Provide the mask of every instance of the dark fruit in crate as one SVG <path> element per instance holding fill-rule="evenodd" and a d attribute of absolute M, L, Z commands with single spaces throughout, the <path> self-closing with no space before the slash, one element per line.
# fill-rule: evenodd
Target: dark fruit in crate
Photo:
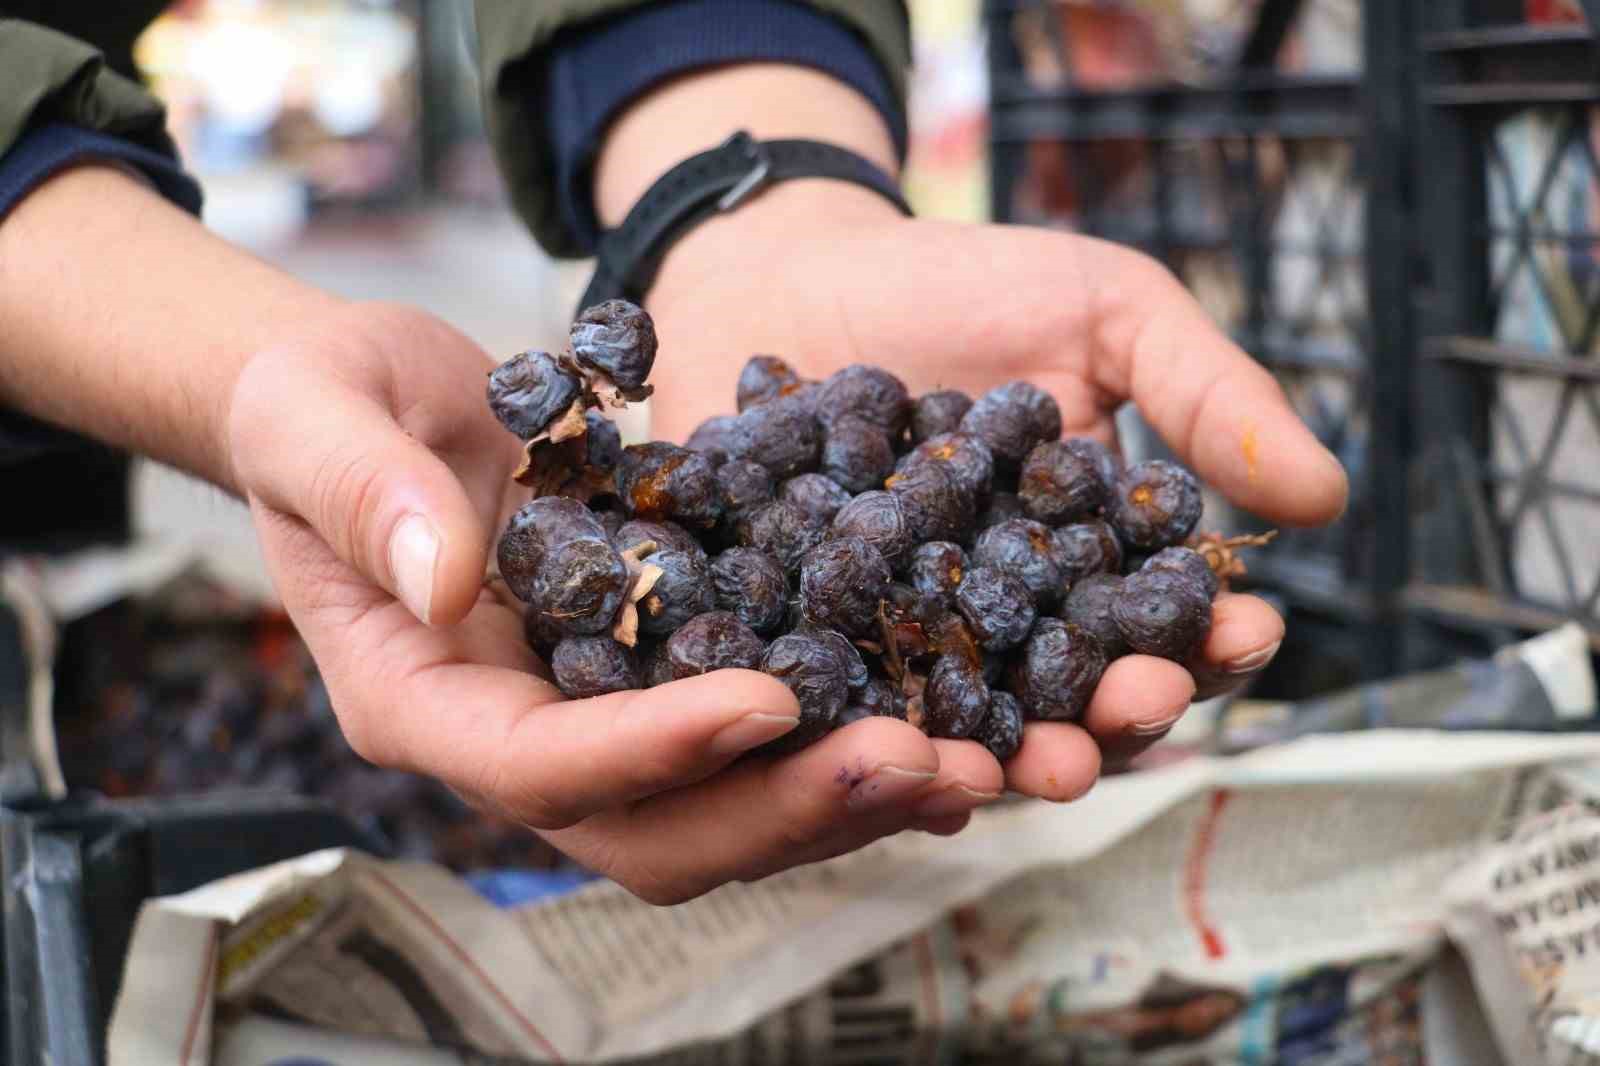
<path fill-rule="evenodd" d="M 980 439 L 989 447 L 997 462 L 1015 469 L 1039 443 L 1059 439 L 1061 432 L 1061 415 L 1055 400 L 1038 387 L 1026 382 L 1012 382 L 990 390 L 978 398 L 962 420 L 960 430 Z"/>
<path fill-rule="evenodd" d="M 1152 556 L 1141 566 L 1140 570 L 1175 570 L 1190 576 L 1202 587 L 1208 600 L 1215 599 L 1220 587 L 1220 580 L 1203 555 L 1190 548 L 1181 546 L 1176 546 L 1163 549 Z"/>
<path fill-rule="evenodd" d="M 884 559 L 893 563 L 911 548 L 914 540 L 899 500 L 894 494 L 882 491 L 871 491 L 857 496 L 840 509 L 831 523 L 829 536 L 833 538 L 857 536 L 877 548 Z"/>
<path fill-rule="evenodd" d="M 563 367 L 547 352 L 529 350 L 503 363 L 490 374 L 487 391 L 489 407 L 501 424 L 523 441 L 529 440 L 543 432 L 579 398 L 583 387 L 579 377 Z"/>
<path fill-rule="evenodd" d="M 666 637 L 694 617 L 714 608 L 714 599 L 708 564 L 704 551 L 697 547 L 693 553 L 669 547 L 659 549 L 648 557 L 647 562 L 661 570 L 660 575 L 650 590 L 639 602 L 639 632 L 649 637 Z"/>
<path fill-rule="evenodd" d="M 800 588 L 802 610 L 808 621 L 857 637 L 868 638 L 877 635 L 879 602 L 887 592 L 892 576 L 890 567 L 876 547 L 857 536 L 844 535 L 828 540 L 809 551 L 802 562 Z"/>
<path fill-rule="evenodd" d="M 703 548 L 695 537 L 681 526 L 669 521 L 653 521 L 633 520 L 623 524 L 612 537 L 612 543 L 620 552 L 635 548 L 649 541 L 653 541 L 659 550 L 673 549 L 699 556 L 703 562 L 706 556 Z"/>
<path fill-rule="evenodd" d="M 783 482 L 778 491 L 779 498 L 796 506 L 819 525 L 824 527 L 830 523 L 841 508 L 851 500 L 851 493 L 829 478 L 819 474 L 802 474 Z"/>
<path fill-rule="evenodd" d="M 558 687 L 568 698 L 586 698 L 642 687 L 639 668 L 633 651 L 607 636 L 566 637 L 555 649 L 550 664 Z"/>
<path fill-rule="evenodd" d="M 629 584 L 627 565 L 612 546 L 599 520 L 579 501 L 561 497 L 546 497 L 532 501 L 513 516 L 499 542 L 497 557 L 499 572 L 513 593 L 566 633 L 576 635 L 595 635 L 607 629 L 616 618 Z"/>
<path fill-rule="evenodd" d="M 941 390 L 921 396 L 914 405 L 911 422 L 912 441 L 919 444 L 938 435 L 956 431 L 965 415 L 972 405 L 971 397 L 957 390 Z"/>
<path fill-rule="evenodd" d="M 1027 519 L 1012 519 L 985 530 L 978 537 L 970 554 L 973 565 L 997 568 L 1021 580 L 1033 597 L 1036 608 L 1042 612 L 1050 611 L 1059 601 L 1065 590 L 1062 575 L 1054 560 L 1051 530 L 1040 523 Z"/>
<path fill-rule="evenodd" d="M 1019 654 L 1015 656 L 1008 670 L 1008 688 L 1021 701 L 1026 716 L 1031 719 L 1063 721 L 1075 720 L 1083 714 L 1107 665 L 1104 650 L 1088 631 L 1053 618 L 1040 619 Z"/>
<path fill-rule="evenodd" d="M 1162 460 L 1152 460 L 1129 467 L 1120 478 L 1107 511 L 1107 516 L 1124 542 L 1132 547 L 1149 551 L 1182 543 L 1194 530 L 1200 519 L 1203 504 L 1200 487 L 1193 475 L 1175 464 Z"/>
<path fill-rule="evenodd" d="M 989 711 L 971 738 L 980 743 L 1001 763 L 1008 761 L 1020 750 L 1023 738 L 1023 714 L 1020 702 L 1010 693 L 994 689 L 990 695 Z"/>
<path fill-rule="evenodd" d="M 1185 663 L 1209 633 L 1212 619 L 1211 603 L 1204 586 L 1197 577 L 1178 569 L 1146 569 L 1127 576 L 1112 607 L 1112 617 L 1131 648 L 1141 653 Z"/>
<path fill-rule="evenodd" d="M 935 464 L 943 466 L 952 476 L 958 485 L 975 497 L 987 496 L 992 486 L 995 460 L 987 445 L 970 434 L 956 432 L 939 435 L 923 442 L 901 458 L 895 471 L 904 474 L 919 464 Z"/>
<path fill-rule="evenodd" d="M 736 388 L 736 409 L 741 412 L 754 405 L 772 399 L 801 384 L 801 380 L 784 359 L 768 355 L 755 355 L 749 360 L 741 371 Z"/>
<path fill-rule="evenodd" d="M 996 492 L 990 496 L 984 509 L 978 516 L 976 530 L 981 531 L 1014 518 L 1026 518 L 1027 516 L 1019 496 L 1009 492 Z"/>
<path fill-rule="evenodd" d="M 1023 463 L 1018 484 L 1018 494 L 1029 517 L 1048 525 L 1056 526 L 1086 518 L 1106 505 L 1111 491 L 1100 456 L 1092 450 L 1100 447 L 1091 441 L 1070 440 L 1066 441 L 1045 441 L 1034 448 Z"/>
<path fill-rule="evenodd" d="M 780 636 L 766 650 L 760 666 L 761 670 L 783 682 L 794 694 L 800 706 L 800 724 L 789 733 L 756 749 L 761 754 L 781 754 L 799 750 L 820 738 L 832 729 L 849 698 L 848 669 L 834 645 L 812 633 L 798 632 Z"/>
<path fill-rule="evenodd" d="M 1027 636 L 1038 616 L 1030 591 L 1022 581 L 1001 570 L 978 565 L 968 571 L 956 591 L 955 604 L 979 644 L 987 651 L 1004 651 L 1019 645 Z"/>
<path fill-rule="evenodd" d="M 647 519 L 673 519 L 681 524 L 710 528 L 721 514 L 721 501 L 714 467 L 704 455 L 663 441 L 626 447 L 615 474 L 617 493 L 630 516 Z"/>
<path fill-rule="evenodd" d="M 643 309 L 624 300 L 615 299 L 587 308 L 579 316 L 568 334 L 573 355 L 580 365 L 602 372 L 621 388 L 631 390 L 643 386 L 651 371 L 657 350 L 657 340 L 652 319 Z"/>
<path fill-rule="evenodd" d="M 816 469 L 822 442 L 822 430 L 809 406 L 800 397 L 782 396 L 748 408 L 736 417 L 727 438 L 729 457 L 755 461 L 766 467 L 776 479 L 785 479 Z"/>
<path fill-rule="evenodd" d="M 976 497 L 962 485 L 951 471 L 942 463 L 920 463 L 886 480 L 886 488 L 900 503 L 914 543 L 938 540 L 966 542 L 976 525 Z"/>
<path fill-rule="evenodd" d="M 827 428 L 822 451 L 820 472 L 851 493 L 859 493 L 879 488 L 895 468 L 895 454 L 889 438 L 880 427 L 857 416 L 848 416 L 833 421 Z"/>
<path fill-rule="evenodd" d="M 1052 556 L 1068 589 L 1092 574 L 1120 572 L 1123 561 L 1121 545 L 1113 529 L 1104 521 L 1093 519 L 1056 528 L 1051 534 Z"/>
<path fill-rule="evenodd" d="M 804 554 L 823 540 L 827 528 L 814 522 L 802 511 L 792 504 L 780 500 L 756 509 L 738 520 L 735 529 L 738 545 L 759 549 L 774 558 L 783 568 L 786 574 L 797 574 Z"/>
<path fill-rule="evenodd" d="M 928 677 L 922 693 L 923 729 L 931 737 L 957 739 L 967 738 L 978 728 L 989 708 L 990 692 L 980 665 L 958 654 L 945 654 L 938 659 Z"/>
<path fill-rule="evenodd" d="M 921 544 L 913 551 L 905 568 L 906 577 L 912 587 L 921 594 L 933 597 L 945 603 L 952 603 L 955 592 L 969 568 L 968 556 L 959 545 L 948 541 L 932 541 Z"/>
<path fill-rule="evenodd" d="M 1112 606 L 1120 596 L 1124 578 L 1116 574 L 1093 574 L 1084 578 L 1072 586 L 1065 599 L 1061 613 L 1062 619 L 1087 631 L 1100 643 L 1109 662 L 1129 653 L 1129 647 L 1112 615 Z"/>
<path fill-rule="evenodd" d="M 718 468 L 715 475 L 720 499 L 724 515 L 736 521 L 738 516 L 771 501 L 775 498 L 775 485 L 770 473 L 762 465 L 746 460 L 732 460 Z"/>
<path fill-rule="evenodd" d="M 907 705 L 905 696 L 890 682 L 883 679 L 873 679 L 858 691 L 852 693 L 851 701 L 841 713 L 835 727 L 839 728 L 868 717 L 888 717 L 904 721 L 907 717 Z"/>
<path fill-rule="evenodd" d="M 891 373 L 881 368 L 858 364 L 841 369 L 821 384 L 815 406 L 816 417 L 828 426 L 847 416 L 856 416 L 879 428 L 889 436 L 896 436 L 903 432 L 910 418 L 911 400 L 903 383 Z"/>
<path fill-rule="evenodd" d="M 747 625 L 729 611 L 712 611 L 693 618 L 678 629 L 666 642 L 667 661 L 672 678 L 680 680 L 721 669 L 758 669 L 765 650 L 765 642 Z"/>
<path fill-rule="evenodd" d="M 691 434 L 685 444 L 686 448 L 706 456 L 714 467 L 719 467 L 729 460 L 732 448 L 730 441 L 736 418 L 730 415 L 712 417 L 701 423 Z"/>
<path fill-rule="evenodd" d="M 838 631 L 806 622 L 802 620 L 793 632 L 808 635 L 831 648 L 845 668 L 847 685 L 852 691 L 861 689 L 868 684 L 871 676 L 859 649 Z"/>
<path fill-rule="evenodd" d="M 721 609 L 733 612 L 739 619 L 759 634 L 770 635 L 782 625 L 787 608 L 788 586 L 782 567 L 770 556 L 756 549 L 736 547 L 719 554 L 711 563 L 711 575 L 716 603 Z"/>
<path fill-rule="evenodd" d="M 609 471 L 615 467 L 621 458 L 622 448 L 620 433 L 615 424 L 599 413 L 592 411 L 585 413 L 587 465 L 598 470 Z"/>

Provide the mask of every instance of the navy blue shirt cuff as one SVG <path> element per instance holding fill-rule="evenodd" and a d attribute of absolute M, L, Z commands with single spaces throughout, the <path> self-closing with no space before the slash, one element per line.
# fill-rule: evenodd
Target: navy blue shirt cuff
<path fill-rule="evenodd" d="M 616 17 L 584 25 L 557 38 L 545 67 L 544 104 L 564 225 L 592 251 L 600 233 L 592 198 L 592 167 L 605 127 L 624 105 L 655 84 L 692 69 L 740 61 L 786 62 L 818 69 L 857 89 L 883 114 L 903 159 L 907 141 L 907 123 L 889 77 L 867 44 L 846 25 L 818 11 L 783 0 L 680 0 L 646 6 Z"/>

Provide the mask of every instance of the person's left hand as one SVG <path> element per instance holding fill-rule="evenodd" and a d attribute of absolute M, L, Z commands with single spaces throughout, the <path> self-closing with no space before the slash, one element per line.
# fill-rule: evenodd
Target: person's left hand
<path fill-rule="evenodd" d="M 1344 507 L 1348 483 L 1341 467 L 1299 420 L 1272 376 L 1220 333 L 1185 289 L 1156 261 L 1119 245 L 1032 228 L 966 225 L 903 218 L 872 193 L 833 181 L 777 186 L 753 204 L 699 228 L 673 250 L 647 303 L 660 337 L 653 433 L 681 441 L 702 418 L 730 411 L 739 369 L 754 352 L 780 355 L 811 379 L 858 361 L 884 367 L 901 377 L 914 394 L 945 386 L 974 395 L 1011 379 L 1029 379 L 1058 399 L 1066 436 L 1089 436 L 1115 446 L 1114 413 L 1129 399 L 1186 464 L 1234 503 L 1267 519 L 1297 526 L 1327 523 Z M 1193 699 L 1225 692 L 1266 668 L 1284 635 L 1283 621 L 1263 600 L 1249 595 L 1223 594 L 1215 604 L 1213 629 L 1198 659 L 1187 666 L 1138 654 L 1111 664 L 1082 724 L 1030 723 L 1022 750 L 1005 768 L 1009 788 L 1058 800 L 1082 788 L 1085 742 L 1093 736 L 1110 768 L 1122 765 L 1167 732 Z"/>

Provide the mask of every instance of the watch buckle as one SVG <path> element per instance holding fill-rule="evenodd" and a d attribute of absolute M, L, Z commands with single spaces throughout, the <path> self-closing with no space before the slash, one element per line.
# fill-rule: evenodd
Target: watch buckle
<path fill-rule="evenodd" d="M 772 161 L 764 146 L 744 131 L 739 131 L 730 137 L 722 147 L 737 149 L 749 159 L 751 164 L 749 171 L 717 201 L 717 210 L 721 212 L 732 211 L 767 184 L 772 168 Z"/>

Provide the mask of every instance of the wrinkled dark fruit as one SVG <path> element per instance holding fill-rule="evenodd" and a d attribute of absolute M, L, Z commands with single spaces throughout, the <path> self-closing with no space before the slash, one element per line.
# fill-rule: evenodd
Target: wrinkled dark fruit
<path fill-rule="evenodd" d="M 921 396 L 914 405 L 911 423 L 911 434 L 913 442 L 919 444 L 938 435 L 956 431 L 965 415 L 972 405 L 971 397 L 957 390 L 941 390 Z"/>
<path fill-rule="evenodd" d="M 783 482 L 779 489 L 779 498 L 796 506 L 820 526 L 825 526 L 832 522 L 839 510 L 852 499 L 851 493 L 831 479 L 820 474 L 802 474 Z"/>
<path fill-rule="evenodd" d="M 1112 606 L 1120 596 L 1124 577 L 1116 574 L 1094 574 L 1073 585 L 1064 602 L 1061 617 L 1065 621 L 1078 626 L 1093 635 L 1101 645 L 1109 662 L 1128 654 L 1130 649 L 1111 613 Z"/>
<path fill-rule="evenodd" d="M 1001 570 L 978 565 L 968 571 L 955 593 L 955 604 L 979 644 L 987 651 L 1002 652 L 1017 646 L 1027 637 L 1038 615 L 1028 588 L 1020 580 Z"/>
<path fill-rule="evenodd" d="M 666 655 L 671 676 L 678 680 L 722 669 L 758 669 L 765 650 L 765 643 L 752 629 L 730 611 L 711 611 L 691 619 L 673 633 L 666 643 Z"/>
<path fill-rule="evenodd" d="M 879 488 L 895 468 L 895 453 L 888 436 L 877 426 L 855 415 L 833 420 L 827 429 L 822 450 L 820 472 L 850 493 L 859 493 Z"/>
<path fill-rule="evenodd" d="M 1194 530 L 1200 520 L 1203 503 L 1199 484 L 1190 473 L 1177 465 L 1163 460 L 1152 460 L 1129 467 L 1118 481 L 1107 516 L 1126 545 L 1150 551 L 1182 543 Z"/>
<path fill-rule="evenodd" d="M 858 536 L 844 535 L 826 541 L 809 551 L 802 562 L 800 588 L 802 609 L 807 620 L 813 624 L 837 629 L 850 636 L 869 637 L 877 635 L 879 603 L 887 593 L 892 576 L 890 567 L 876 547 Z"/>
<path fill-rule="evenodd" d="M 905 474 L 921 463 L 942 465 L 964 491 L 976 497 L 987 495 L 991 490 L 994 471 L 994 458 L 988 446 L 970 434 L 956 432 L 939 435 L 925 441 L 901 458 L 895 472 Z"/>
<path fill-rule="evenodd" d="M 499 542 L 496 558 L 500 572 L 513 594 L 543 615 L 543 620 L 572 635 L 592 635 L 605 631 L 616 618 L 629 583 L 626 566 L 609 541 L 599 520 L 581 502 L 561 497 L 547 497 L 532 501 L 513 516 Z"/>
<path fill-rule="evenodd" d="M 647 541 L 653 541 L 659 550 L 673 549 L 699 556 L 703 562 L 706 558 L 706 553 L 698 540 L 684 528 L 670 521 L 654 521 L 632 520 L 623 524 L 612 537 L 612 543 L 620 551 L 627 551 L 637 547 Z"/>
<path fill-rule="evenodd" d="M 557 684 L 564 695 L 575 699 L 588 698 L 641 687 L 641 674 L 633 651 L 607 636 L 566 637 L 555 648 L 549 662 Z"/>
<path fill-rule="evenodd" d="M 652 369 L 657 350 L 657 340 L 652 319 L 643 309 L 625 300 L 615 299 L 588 308 L 580 314 L 570 330 L 569 340 L 574 358 L 582 366 L 601 371 L 617 385 L 625 389 L 636 389 L 644 384 Z"/>
<path fill-rule="evenodd" d="M 1011 693 L 995 690 L 991 692 L 988 712 L 971 738 L 980 743 L 1002 764 L 1016 755 L 1022 745 L 1024 720 L 1021 704 Z"/>
<path fill-rule="evenodd" d="M 1187 547 L 1177 546 L 1163 549 L 1152 556 L 1141 565 L 1140 570 L 1150 569 L 1154 570 L 1167 569 L 1178 570 L 1188 575 L 1201 585 L 1208 600 L 1215 599 L 1220 589 L 1220 579 L 1201 554 Z"/>
<path fill-rule="evenodd" d="M 892 563 L 909 550 L 914 541 L 898 498 L 889 492 L 872 491 L 857 495 L 836 514 L 830 528 L 829 537 L 857 536 L 875 547 L 885 559 Z"/>
<path fill-rule="evenodd" d="M 716 603 L 719 608 L 731 612 L 758 634 L 771 635 L 782 625 L 787 608 L 788 588 L 783 568 L 774 558 L 755 548 L 734 547 L 724 552 L 711 562 L 711 575 Z"/>
<path fill-rule="evenodd" d="M 736 410 L 742 412 L 751 406 L 772 399 L 801 384 L 798 374 L 783 359 L 768 355 L 755 355 L 749 360 L 741 371 L 736 388 Z"/>
<path fill-rule="evenodd" d="M 961 421 L 960 430 L 981 439 L 990 449 L 998 463 L 1009 464 L 1014 470 L 1039 443 L 1059 439 L 1062 427 L 1060 411 L 1054 399 L 1038 387 L 1026 382 L 1013 382 L 990 390 L 977 399 Z"/>
<path fill-rule="evenodd" d="M 813 412 L 803 400 L 794 396 L 781 396 L 748 408 L 736 417 L 727 437 L 728 456 L 755 461 L 766 467 L 777 480 L 785 479 L 816 469 L 822 444 L 822 430 Z"/>
<path fill-rule="evenodd" d="M 965 551 L 957 544 L 945 541 L 932 541 L 920 545 L 913 551 L 905 568 L 906 577 L 912 587 L 923 595 L 934 597 L 947 604 L 952 603 L 956 589 L 963 579 L 970 565 Z"/>
<path fill-rule="evenodd" d="M 905 696 L 891 682 L 881 679 L 873 679 L 858 691 L 853 692 L 850 701 L 839 717 L 836 729 L 868 717 L 888 717 L 903 721 L 907 719 L 907 704 Z"/>
<path fill-rule="evenodd" d="M 891 373 L 881 368 L 857 364 L 838 371 L 823 382 L 816 400 L 815 412 L 819 420 L 830 426 L 846 416 L 856 416 L 871 424 L 879 427 L 890 436 L 896 436 L 904 431 L 911 415 L 911 400 L 903 383 Z"/>
<path fill-rule="evenodd" d="M 1111 608 L 1112 617 L 1129 646 L 1137 652 L 1185 663 L 1209 633 L 1212 619 L 1211 604 L 1202 581 L 1181 569 L 1147 569 L 1128 576 Z"/>
<path fill-rule="evenodd" d="M 1056 528 L 1051 535 L 1052 557 L 1069 589 L 1085 578 L 1095 574 L 1119 572 L 1123 562 L 1121 546 L 1113 529 L 1104 521 L 1092 519 Z"/>
<path fill-rule="evenodd" d="M 1054 560 L 1051 530 L 1040 523 L 1027 519 L 1011 519 L 983 531 L 975 542 L 970 558 L 974 565 L 999 569 L 1021 580 L 1033 596 L 1036 608 L 1041 612 L 1048 612 L 1057 604 L 1065 590 L 1062 575 Z"/>
<path fill-rule="evenodd" d="M 592 309 L 575 322 L 568 354 L 526 353 L 494 373 L 489 392 L 497 417 L 526 440 L 544 431 L 563 440 L 530 445 L 517 482 L 542 497 L 513 516 L 498 544 L 499 570 L 510 590 L 525 601 L 524 636 L 569 695 L 591 695 L 733 668 L 759 668 L 788 684 L 803 708 L 800 728 L 759 750 L 766 755 L 797 751 L 839 726 L 870 717 L 903 718 L 933 737 L 973 739 L 1002 761 L 1016 757 L 1027 719 L 1081 719 L 1109 662 L 1135 651 L 1189 663 L 1207 636 L 1220 577 L 1246 573 L 1238 552 L 1271 538 L 1193 535 L 1201 510 L 1200 484 L 1175 463 L 1149 462 L 1126 468 L 1110 449 L 1088 438 L 1061 439 L 1061 413 L 1048 393 L 1024 381 L 1004 384 L 974 399 L 952 389 L 911 397 L 894 373 L 860 364 L 812 382 L 777 356 L 755 356 L 740 370 L 736 414 L 703 421 L 684 447 L 658 442 L 625 448 L 605 408 L 642 398 L 657 342 L 647 313 L 620 301 Z"/>
<path fill-rule="evenodd" d="M 1021 468 L 1018 493 L 1028 516 L 1047 525 L 1056 526 L 1086 518 L 1105 506 L 1112 487 L 1106 480 L 1103 466 L 1095 455 L 1081 446 L 1093 442 L 1072 440 L 1068 441 L 1046 441 L 1036 446 L 1028 455 Z"/>
<path fill-rule="evenodd" d="M 941 656 L 930 673 L 923 691 L 923 728 L 932 738 L 965 739 L 978 728 L 989 708 L 990 694 L 981 666 L 959 655 L 948 654 Z"/>
<path fill-rule="evenodd" d="M 886 489 L 900 502 L 913 542 L 940 540 L 963 542 L 968 540 L 976 522 L 976 497 L 960 484 L 956 476 L 942 463 L 920 463 L 886 480 Z"/>
<path fill-rule="evenodd" d="M 732 460 L 718 468 L 715 475 L 723 514 L 734 519 L 756 507 L 772 502 L 775 497 L 775 485 L 770 473 L 762 465 L 746 460 Z"/>
<path fill-rule="evenodd" d="M 693 553 L 666 547 L 649 555 L 646 561 L 663 571 L 652 589 L 639 603 L 639 631 L 646 636 L 666 637 L 693 618 L 713 608 L 714 598 L 706 556 L 700 549 Z"/>
<path fill-rule="evenodd" d="M 739 520 L 735 529 L 738 545 L 759 549 L 777 560 L 787 574 L 797 574 L 804 554 L 824 538 L 827 528 L 814 522 L 802 511 L 792 504 L 780 500 L 754 510 Z"/>
<path fill-rule="evenodd" d="M 1028 719 L 1060 721 L 1076 720 L 1083 714 L 1107 665 L 1104 650 L 1088 631 L 1053 618 L 1040 619 L 1019 655 L 1012 662 L 1008 672 L 1009 689 L 1021 702 Z"/>
<path fill-rule="evenodd" d="M 701 423 L 691 434 L 685 444 L 686 448 L 704 455 L 716 468 L 729 461 L 732 449 L 731 440 L 736 417 L 729 415 L 711 417 Z"/>
<path fill-rule="evenodd" d="M 794 693 L 800 708 L 800 723 L 789 733 L 756 749 L 759 754 L 777 755 L 800 750 L 830 731 L 847 703 L 850 691 L 847 679 L 847 667 L 832 644 L 809 633 L 791 633 L 778 638 L 767 648 L 760 665 L 761 670 L 785 684 Z"/>
<path fill-rule="evenodd" d="M 626 447 L 615 474 L 618 495 L 630 516 L 647 519 L 671 519 L 681 524 L 709 528 L 715 524 L 722 507 L 715 468 L 704 455 L 663 441 Z"/>
<path fill-rule="evenodd" d="M 551 355 L 541 351 L 529 350 L 503 363 L 490 374 L 487 391 L 490 409 L 503 426 L 524 442 L 543 432 L 555 418 L 568 410 L 581 393 L 582 385 L 578 376 L 561 367 Z"/>

